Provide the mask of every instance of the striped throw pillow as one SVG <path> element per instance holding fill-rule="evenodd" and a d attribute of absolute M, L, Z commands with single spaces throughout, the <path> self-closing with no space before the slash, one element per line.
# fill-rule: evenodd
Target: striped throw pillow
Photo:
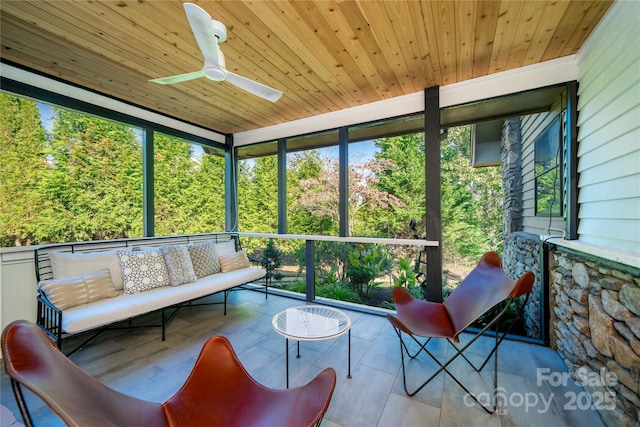
<path fill-rule="evenodd" d="M 61 310 L 101 300 L 118 296 L 118 291 L 116 290 L 112 281 L 109 269 L 103 269 L 103 270 L 69 278 L 43 281 L 39 283 L 39 286 L 51 302 Z"/>
<path fill-rule="evenodd" d="M 241 250 L 233 254 L 225 255 L 219 255 L 219 259 L 221 270 L 222 272 L 226 272 L 236 270 L 243 268 L 251 267 L 249 260 L 245 251 Z"/>

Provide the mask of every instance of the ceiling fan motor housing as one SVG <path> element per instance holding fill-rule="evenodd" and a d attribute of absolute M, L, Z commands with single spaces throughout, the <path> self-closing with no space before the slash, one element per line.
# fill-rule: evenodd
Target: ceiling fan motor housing
<path fill-rule="evenodd" d="M 224 81 L 226 78 L 226 74 L 225 72 L 222 68 L 215 66 L 204 67 L 204 75 L 209 79 L 215 81 Z"/>
<path fill-rule="evenodd" d="M 221 22 L 216 20 L 212 20 L 213 31 L 215 36 L 218 40 L 218 43 L 221 43 L 227 40 L 227 30 L 225 25 Z"/>

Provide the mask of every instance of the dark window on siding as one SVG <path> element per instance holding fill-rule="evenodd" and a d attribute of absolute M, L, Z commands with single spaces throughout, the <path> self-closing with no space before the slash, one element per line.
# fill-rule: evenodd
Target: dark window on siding
<path fill-rule="evenodd" d="M 535 174 L 536 196 L 536 215 L 545 216 L 562 216 L 562 178 L 561 174 L 562 170 L 560 166 L 562 163 L 561 155 L 562 151 L 561 146 L 561 134 L 560 117 L 557 117 L 540 135 L 535 142 Z"/>

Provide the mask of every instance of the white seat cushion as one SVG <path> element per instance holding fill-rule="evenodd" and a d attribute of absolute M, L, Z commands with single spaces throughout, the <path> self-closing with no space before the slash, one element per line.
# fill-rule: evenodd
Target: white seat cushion
<path fill-rule="evenodd" d="M 262 278 L 266 273 L 265 269 L 249 267 L 224 273 L 218 273 L 204 277 L 195 282 L 177 286 L 166 286 L 152 289 L 134 294 L 122 294 L 117 297 L 103 300 L 68 309 L 63 312 L 62 330 L 67 333 L 77 333 L 103 326 L 163 308 L 215 293 Z"/>

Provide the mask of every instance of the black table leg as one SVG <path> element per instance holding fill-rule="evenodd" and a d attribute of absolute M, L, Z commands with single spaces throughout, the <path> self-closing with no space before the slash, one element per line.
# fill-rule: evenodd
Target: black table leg
<path fill-rule="evenodd" d="M 288 390 L 289 386 L 289 359 L 288 342 L 288 338 L 285 338 L 286 342 L 286 387 Z"/>
<path fill-rule="evenodd" d="M 348 373 L 347 378 L 352 378 L 350 370 L 351 360 L 351 331 L 349 328 L 348 335 Z"/>

